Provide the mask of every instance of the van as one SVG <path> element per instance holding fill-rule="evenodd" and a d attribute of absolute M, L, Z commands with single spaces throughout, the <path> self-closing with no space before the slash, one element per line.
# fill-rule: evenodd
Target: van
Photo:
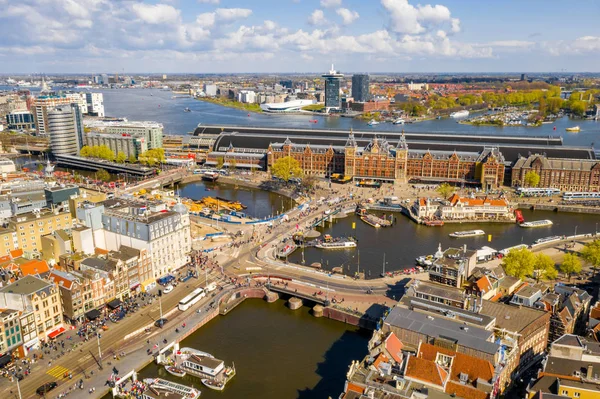
<path fill-rule="evenodd" d="M 218 285 L 214 282 L 213 282 L 209 284 L 208 284 L 205 290 L 205 291 L 210 292 L 216 290 L 217 286 Z"/>

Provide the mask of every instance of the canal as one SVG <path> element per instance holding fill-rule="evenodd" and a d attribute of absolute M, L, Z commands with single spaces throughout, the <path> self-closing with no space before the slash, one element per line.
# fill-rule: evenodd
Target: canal
<path fill-rule="evenodd" d="M 296 311 L 290 311 L 282 300 L 271 304 L 261 300 L 248 300 L 226 316 L 217 317 L 181 343 L 181 347 L 191 347 L 208 352 L 230 365 L 234 362 L 237 374 L 222 392 L 213 391 L 203 386 L 198 378 L 188 375 L 182 379 L 169 374 L 162 368 L 153 363 L 140 371 L 139 378 L 158 377 L 200 388 L 202 392 L 202 398 L 253 398 L 270 399 L 293 398 L 305 399 L 335 397 L 343 390 L 346 372 L 351 361 L 361 359 L 366 355 L 367 345 L 371 332 L 358 329 L 332 320 L 313 317 L 306 306 Z"/>
<path fill-rule="evenodd" d="M 343 266 L 344 274 L 353 275 L 357 270 L 364 271 L 368 279 L 378 277 L 382 273 L 384 254 L 386 261 L 385 271 L 399 270 L 413 267 L 418 256 L 435 253 L 439 244 L 445 249 L 451 246 L 458 247 L 466 244 L 469 249 L 478 249 L 485 245 L 499 250 L 523 243 L 532 244 L 536 239 L 554 235 L 573 235 L 576 229 L 578 234 L 595 232 L 600 222 L 600 215 L 523 210 L 525 220 L 530 221 L 548 219 L 554 221 L 552 226 L 540 228 L 522 228 L 515 224 L 449 224 L 439 227 L 430 227 L 416 224 L 400 213 L 394 213 L 397 222 L 390 228 L 375 228 L 363 222 L 354 214 L 342 219 L 334 219 L 332 224 L 327 223 L 325 227 L 317 228 L 324 234 L 330 234 L 334 237 L 345 236 L 355 236 L 359 242 L 357 248 L 341 250 L 323 250 L 315 248 L 304 248 L 305 264 L 309 265 L 315 262 L 321 263 L 324 269 L 330 270 L 337 266 Z M 480 229 L 485 231 L 485 236 L 457 239 L 448 236 L 454 231 Z M 302 263 L 302 250 L 298 249 L 287 259 L 291 262 Z M 488 235 L 493 236 L 489 243 Z M 383 212 L 374 212 L 382 216 Z"/>
<path fill-rule="evenodd" d="M 290 210 L 294 203 L 288 198 L 279 194 L 254 188 L 222 183 L 200 182 L 187 183 L 189 184 L 178 185 L 179 193 L 182 197 L 199 200 L 207 196 L 217 197 L 240 202 L 248 208 L 244 211 L 250 216 L 256 218 L 264 218 Z"/>

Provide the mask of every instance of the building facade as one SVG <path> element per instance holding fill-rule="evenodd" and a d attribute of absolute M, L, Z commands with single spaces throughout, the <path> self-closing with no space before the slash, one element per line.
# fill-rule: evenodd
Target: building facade
<path fill-rule="evenodd" d="M 333 64 L 331 70 L 327 73 L 322 75 L 325 81 L 325 112 L 328 113 L 332 110 L 339 111 L 341 108 L 341 99 L 340 90 L 341 80 L 343 79 L 344 75 L 335 70 Z"/>
<path fill-rule="evenodd" d="M 101 118 L 105 116 L 103 101 L 103 93 L 85 93 L 85 97 L 87 105 L 87 114 L 94 116 L 101 117 Z"/>
<path fill-rule="evenodd" d="M 65 229 L 69 229 L 73 226 L 70 212 L 53 212 L 48 210 L 34 213 L 28 213 L 10 218 L 8 224 L 8 228 L 16 233 L 19 248 L 31 252 L 38 252 L 42 250 L 41 236 L 49 234 L 56 230 Z"/>
<path fill-rule="evenodd" d="M 544 155 L 535 154 L 527 157 L 520 157 L 515 163 L 512 168 L 511 181 L 511 186 L 526 186 L 525 179 L 525 175 L 532 170 L 540 176 L 539 187 L 557 188 L 566 191 L 576 191 L 591 192 L 600 191 L 600 163 L 596 160 L 577 160 L 569 159 L 549 158 Z"/>
<path fill-rule="evenodd" d="M 14 111 L 6 115 L 6 119 L 7 123 L 9 129 L 14 129 L 19 130 L 21 129 L 26 130 L 30 130 L 35 128 L 35 122 L 33 114 L 29 111 Z"/>
<path fill-rule="evenodd" d="M 34 99 L 30 108 L 34 118 L 35 127 L 37 135 L 44 136 L 48 135 L 48 121 L 47 117 L 48 111 L 57 106 L 71 104 L 72 100 L 64 96 L 40 96 Z"/>
<path fill-rule="evenodd" d="M 59 106 L 51 110 L 47 111 L 47 132 L 50 138 L 50 147 L 54 155 L 79 155 L 79 152 L 84 142 L 84 135 L 83 118 L 78 104 L 71 104 L 69 105 Z"/>
<path fill-rule="evenodd" d="M 104 125 L 104 133 L 123 134 L 127 134 L 136 138 L 143 138 L 147 145 L 148 149 L 153 149 L 162 148 L 163 138 L 162 140 L 163 130 L 163 124 L 152 122 L 110 122 Z"/>
<path fill-rule="evenodd" d="M 368 74 L 355 74 L 352 78 L 352 96 L 355 102 L 366 102 L 370 100 L 370 91 L 369 87 L 370 83 L 370 79 Z"/>
<path fill-rule="evenodd" d="M 147 151 L 148 147 L 145 138 L 139 138 L 124 134 L 89 133 L 86 136 L 86 141 L 88 146 L 99 146 L 104 145 L 108 147 L 116 154 L 123 152 L 128 158 L 132 156 L 136 158 L 141 154 Z"/>

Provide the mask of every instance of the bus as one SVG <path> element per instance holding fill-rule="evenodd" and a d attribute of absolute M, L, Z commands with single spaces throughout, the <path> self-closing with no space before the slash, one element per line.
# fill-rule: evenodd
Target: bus
<path fill-rule="evenodd" d="M 599 199 L 600 197 L 600 192 L 566 192 L 562 195 L 563 200 L 568 200 L 587 199 Z"/>
<path fill-rule="evenodd" d="M 516 193 L 520 196 L 525 197 L 546 197 L 560 194 L 562 192 L 558 189 L 554 188 L 536 188 L 524 187 L 520 187 L 516 189 Z"/>
<path fill-rule="evenodd" d="M 206 294 L 203 288 L 197 288 L 179 302 L 178 307 L 180 311 L 185 311 L 198 302 L 198 301 L 206 296 Z"/>

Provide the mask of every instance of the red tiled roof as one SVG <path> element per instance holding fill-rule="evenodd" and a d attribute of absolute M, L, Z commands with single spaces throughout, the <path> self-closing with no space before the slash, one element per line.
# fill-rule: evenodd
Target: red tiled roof
<path fill-rule="evenodd" d="M 436 385 L 443 389 L 444 385 L 447 380 L 448 374 L 444 369 L 433 361 L 413 356 L 409 356 L 406 366 L 405 377 L 424 382 Z"/>
<path fill-rule="evenodd" d="M 51 280 L 58 285 L 70 290 L 72 286 L 73 281 L 71 280 L 66 279 L 61 276 L 54 273 L 50 273 L 48 277 Z"/>
<path fill-rule="evenodd" d="M 365 389 L 362 387 L 358 385 L 351 382 L 348 382 L 347 387 L 347 391 L 352 391 L 357 392 L 361 394 L 364 393 Z"/>
<path fill-rule="evenodd" d="M 389 354 L 395 361 L 399 363 L 402 361 L 402 357 L 401 352 L 404 346 L 394 333 L 392 331 L 384 341 L 385 347 Z"/>
<path fill-rule="evenodd" d="M 38 274 L 44 273 L 49 271 L 48 263 L 44 260 L 37 260 L 35 259 L 28 262 L 22 264 L 20 267 L 21 272 L 23 276 Z"/>
<path fill-rule="evenodd" d="M 450 395 L 454 394 L 458 397 L 468 399 L 484 399 L 488 398 L 488 394 L 473 387 L 468 385 L 465 385 L 451 381 L 450 380 L 446 386 L 445 392 Z"/>
<path fill-rule="evenodd" d="M 598 306 L 599 304 L 597 303 L 590 311 L 590 318 L 596 319 L 600 319 L 600 306 Z"/>
<path fill-rule="evenodd" d="M 501 293 L 499 293 L 495 295 L 489 300 L 492 302 L 496 302 L 501 298 L 503 294 Z"/>
<path fill-rule="evenodd" d="M 11 249 L 10 254 L 13 259 L 19 257 L 23 256 L 23 250 L 21 249 L 15 249 L 17 250 L 12 250 Z"/>
<path fill-rule="evenodd" d="M 378 369 L 379 369 L 379 365 L 382 363 L 387 363 L 389 362 L 389 358 L 385 355 L 386 354 L 380 353 L 376 358 L 374 362 L 373 361 L 373 366 Z"/>
<path fill-rule="evenodd" d="M 467 206 L 480 206 L 484 205 L 505 207 L 508 206 L 508 202 L 503 199 L 491 199 L 487 197 L 483 198 L 475 198 L 461 197 L 455 193 L 450 197 L 449 201 L 453 207 L 459 202 Z"/>
<path fill-rule="evenodd" d="M 477 286 L 480 292 L 490 292 L 492 289 L 492 285 L 488 277 L 484 276 L 478 280 L 477 281 Z"/>

